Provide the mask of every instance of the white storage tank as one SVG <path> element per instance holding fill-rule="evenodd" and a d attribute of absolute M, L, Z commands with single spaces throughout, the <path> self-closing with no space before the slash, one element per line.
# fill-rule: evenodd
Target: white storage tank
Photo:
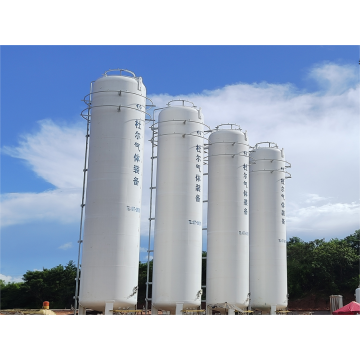
<path fill-rule="evenodd" d="M 91 111 L 91 123 L 85 215 L 79 302 L 81 307 L 104 311 L 107 303 L 114 309 L 135 307 L 137 302 L 140 229 L 140 220 L 144 151 L 144 138 L 146 95 L 146 90 L 141 77 L 137 77 L 131 72 L 121 70 L 119 75 L 110 75 L 106 73 L 93 84 Z"/>
<path fill-rule="evenodd" d="M 203 134 L 204 128 L 203 117 L 200 110 L 184 101 L 180 100 L 171 102 L 160 112 L 158 120 L 158 135 L 155 214 L 154 245 L 153 273 L 152 288 L 152 307 L 174 313 L 181 314 L 181 309 L 196 309 L 201 303 L 202 230 L 203 180 Z"/>
<path fill-rule="evenodd" d="M 275 313 L 275 311 L 286 309 L 288 304 L 287 285 L 286 230 L 286 201 L 285 190 L 286 168 L 290 166 L 285 160 L 284 151 L 279 149 L 276 144 L 269 142 L 255 144 L 254 148 L 250 153 L 250 296 L 252 309 L 257 309 L 267 312 Z"/>
<path fill-rule="evenodd" d="M 249 303 L 249 162 L 249 147 L 246 134 L 236 125 L 228 125 L 227 128 L 218 129 L 210 135 L 208 150 L 209 154 L 208 161 L 208 200 L 207 235 L 207 263 L 206 296 L 207 305 L 226 302 L 239 308 L 246 309 Z"/>

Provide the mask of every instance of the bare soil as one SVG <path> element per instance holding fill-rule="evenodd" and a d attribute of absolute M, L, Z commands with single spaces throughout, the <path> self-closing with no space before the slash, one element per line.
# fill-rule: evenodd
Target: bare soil
<path fill-rule="evenodd" d="M 299 310 L 311 311 L 315 310 L 320 311 L 330 311 L 330 295 L 343 295 L 343 304 L 344 306 L 350 302 L 355 300 L 354 292 L 348 292 L 350 293 L 335 294 L 331 294 L 327 297 L 323 295 L 315 294 L 310 294 L 303 298 L 299 299 L 293 299 L 289 298 L 288 304 L 288 308 L 290 311 Z"/>

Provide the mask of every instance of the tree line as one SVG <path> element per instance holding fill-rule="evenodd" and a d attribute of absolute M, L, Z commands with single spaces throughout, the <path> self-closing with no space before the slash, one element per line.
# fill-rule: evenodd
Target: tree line
<path fill-rule="evenodd" d="M 311 293 L 315 293 L 326 296 L 348 292 L 352 292 L 359 286 L 360 280 L 360 261 L 359 256 L 360 230 L 356 230 L 354 234 L 348 236 L 343 239 L 334 238 L 329 241 L 322 239 L 306 242 L 297 237 L 291 237 L 287 243 L 287 259 L 288 287 L 289 299 L 301 298 Z"/>
<path fill-rule="evenodd" d="M 59 309 L 70 309 L 74 302 L 73 297 L 75 293 L 75 281 L 77 269 L 75 264 L 71 259 L 66 266 L 60 265 L 50 269 L 43 268 L 43 271 L 27 271 L 23 276 L 23 282 L 17 283 L 6 283 L 0 279 L 1 293 L 1 309 L 19 308 L 28 309 L 34 309 L 41 308 L 43 301 L 50 301 L 50 308 Z"/>
<path fill-rule="evenodd" d="M 326 296 L 351 292 L 356 289 L 360 281 L 360 259 L 359 255 L 360 231 L 356 229 L 355 233 L 341 239 L 334 238 L 329 241 L 322 239 L 306 242 L 297 237 L 291 237 L 287 243 L 287 266 L 289 299 L 300 299 L 311 293 Z M 27 271 L 23 276 L 23 283 L 6 283 L 0 279 L 0 309 L 21 308 L 41 308 L 43 301 L 49 301 L 52 309 L 70 308 L 74 303 L 76 268 L 75 264 L 71 259 L 66 266 L 60 265 L 50 269 L 45 268 L 41 271 Z M 147 273 L 147 263 L 139 262 L 138 292 L 138 307 L 145 306 Z M 206 283 L 206 259 L 202 259 L 202 285 Z M 153 281 L 151 277 L 153 263 L 151 260 L 149 282 Z M 149 298 L 151 298 L 151 286 L 149 286 Z M 203 300 L 207 294 L 204 287 Z M 203 257 L 206 257 L 206 252 L 202 252 Z"/>

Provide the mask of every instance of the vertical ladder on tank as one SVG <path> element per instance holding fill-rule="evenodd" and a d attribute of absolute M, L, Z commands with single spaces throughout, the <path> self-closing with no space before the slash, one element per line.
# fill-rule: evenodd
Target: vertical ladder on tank
<path fill-rule="evenodd" d="M 83 173 L 82 201 L 81 202 L 80 230 L 79 231 L 78 250 L 77 273 L 75 279 L 76 283 L 74 299 L 75 304 L 74 305 L 74 314 L 76 316 L 79 305 L 79 283 L 80 279 L 81 259 L 81 254 L 83 239 L 82 240 L 83 234 L 84 211 L 85 203 L 86 187 L 86 183 L 88 167 L 88 152 L 89 144 L 90 130 L 91 112 L 90 114 L 91 105 L 93 80 L 90 85 L 90 90 L 89 97 L 88 101 L 82 100 L 88 105 L 87 110 L 87 114 L 80 113 L 81 115 L 87 122 L 87 131 L 85 137 L 86 137 L 85 154 Z"/>
<path fill-rule="evenodd" d="M 206 275 L 203 284 L 203 280 L 201 284 L 201 290 L 205 289 L 205 290 L 202 295 L 201 304 L 206 302 Z M 204 159 L 203 166 L 207 166 L 208 164 L 208 156 L 205 156 L 206 153 L 208 153 L 208 146 L 210 145 L 204 143 Z M 202 256 L 202 261 L 205 260 L 205 270 L 206 272 L 207 262 L 207 256 Z M 206 172 L 205 169 L 203 174 L 204 176 L 208 176 L 208 169 Z M 204 200 L 203 201 L 203 206 L 204 204 L 208 205 L 208 199 Z M 213 131 L 211 130 L 205 130 L 204 133 L 210 133 Z M 207 227 L 205 227 L 201 229 L 204 231 L 207 231 Z M 209 139 L 204 136 L 204 140 L 208 140 Z M 206 247 L 206 253 L 207 251 L 207 245 Z M 202 279 L 203 275 L 202 273 L 201 278 Z M 204 236 L 203 234 L 203 238 L 204 240 Z M 202 307 L 200 304 L 200 308 Z"/>
<path fill-rule="evenodd" d="M 154 251 L 151 247 L 151 240 L 152 222 L 155 221 L 155 216 L 153 216 L 153 190 L 157 188 L 154 185 L 154 160 L 158 158 L 155 154 L 155 148 L 157 147 L 156 142 L 156 137 L 158 133 L 157 131 L 158 129 L 155 125 L 155 115 L 153 115 L 153 124 L 151 125 L 152 135 L 151 142 L 152 146 L 151 159 L 151 168 L 150 191 L 150 198 L 149 221 L 149 230 L 148 239 L 147 262 L 147 268 L 146 291 L 146 296 L 145 300 L 146 304 L 145 313 L 147 314 L 149 307 L 149 300 L 152 306 L 152 297 L 153 296 L 149 297 L 149 285 L 152 285 L 152 271 L 151 274 L 151 282 L 150 279 L 150 254 Z M 161 109 L 154 109 L 154 112 Z"/>

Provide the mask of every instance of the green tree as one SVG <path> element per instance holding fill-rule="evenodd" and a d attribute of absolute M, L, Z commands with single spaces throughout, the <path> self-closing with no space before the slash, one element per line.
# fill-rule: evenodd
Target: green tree
<path fill-rule="evenodd" d="M 26 297 L 24 295 L 23 283 L 6 283 L 2 280 L 0 280 L 0 300 L 1 298 L 0 305 L 0 309 L 17 308 L 22 308 L 26 307 L 27 303 Z"/>
<path fill-rule="evenodd" d="M 312 271 L 311 265 L 312 261 L 312 251 L 314 244 L 305 242 L 297 237 L 289 238 L 289 242 L 287 244 L 287 261 L 288 283 L 288 292 L 291 297 L 299 297 L 303 295 L 306 291 L 310 290 L 313 284 Z"/>
<path fill-rule="evenodd" d="M 51 269 L 43 269 L 43 271 L 27 271 L 23 278 L 25 282 L 24 286 L 29 297 L 32 306 L 37 308 L 42 306 L 43 301 L 49 301 L 52 308 L 69 308 L 73 302 L 76 272 L 76 267 L 72 260 L 65 266 L 59 265 Z"/>
<path fill-rule="evenodd" d="M 138 301 L 137 306 L 141 309 L 144 305 L 145 307 L 146 299 L 146 291 L 147 271 L 147 262 L 143 263 L 139 262 L 139 266 L 138 287 Z M 152 277 L 153 261 L 152 259 L 149 263 L 150 271 L 149 278 L 149 282 L 152 282 Z M 152 288 L 150 284 L 149 289 L 149 298 L 151 298 L 151 290 Z"/>
<path fill-rule="evenodd" d="M 348 236 L 344 238 L 344 240 L 351 248 L 355 250 L 357 254 L 360 254 L 360 230 L 356 230 L 355 233 Z"/>
<path fill-rule="evenodd" d="M 287 244 L 288 286 L 289 294 L 291 298 L 297 298 L 305 296 L 306 294 L 315 292 L 328 295 L 352 290 L 356 287 L 359 280 L 359 255 L 358 251 L 359 245 L 357 240 L 360 234 L 359 229 L 354 234 L 349 236 L 342 240 L 335 238 L 327 242 L 323 239 L 317 239 L 306 243 L 297 237 L 290 238 Z"/>
<path fill-rule="evenodd" d="M 315 285 L 318 290 L 333 294 L 355 288 L 358 270 L 357 266 L 358 262 L 358 255 L 346 240 L 332 239 L 328 242 L 324 241 L 314 248 L 313 253 L 313 257 L 312 270 L 314 274 Z"/>
<path fill-rule="evenodd" d="M 206 273 L 207 259 L 203 259 L 205 256 L 205 258 L 207 257 L 207 253 L 206 251 L 202 251 L 202 276 L 201 284 L 202 286 L 206 284 Z M 202 298 L 200 299 L 205 300 L 206 300 L 206 287 L 201 289 L 203 290 Z"/>

